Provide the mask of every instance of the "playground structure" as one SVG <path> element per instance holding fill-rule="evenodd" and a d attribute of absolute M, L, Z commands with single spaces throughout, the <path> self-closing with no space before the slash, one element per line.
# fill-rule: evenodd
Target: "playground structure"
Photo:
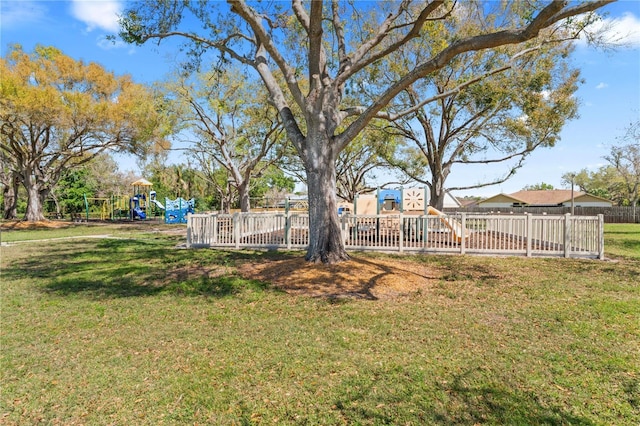
<path fill-rule="evenodd" d="M 187 223 L 187 215 L 195 213 L 195 199 L 186 200 L 179 197 L 179 198 L 172 200 L 165 198 L 165 223 Z M 160 202 L 155 201 L 155 203 L 161 206 Z"/>
<path fill-rule="evenodd" d="M 144 179 L 140 179 L 130 184 L 133 188 L 133 197 L 118 195 L 104 198 L 97 198 L 84 196 L 84 214 L 80 213 L 72 215 L 73 221 L 92 220 L 145 220 L 163 215 L 165 223 L 187 223 L 187 215 L 195 212 L 195 199 L 186 200 L 181 198 L 174 200 L 165 197 L 165 205 L 158 201 L 156 191 L 151 190 L 152 183 Z"/>
<path fill-rule="evenodd" d="M 151 207 L 153 204 L 148 202 L 150 199 L 150 189 L 153 184 L 146 179 L 142 178 L 130 184 L 133 186 L 133 195 L 129 200 L 129 209 L 130 219 L 133 220 L 138 219 L 143 220 L 147 219 L 147 215 L 152 216 Z"/>
<path fill-rule="evenodd" d="M 139 219 L 143 220 L 150 216 L 159 216 L 162 211 L 164 214 L 164 220 L 166 224 L 175 223 L 186 223 L 188 214 L 195 213 L 195 199 L 186 200 L 180 197 L 174 200 L 165 197 L 165 201 L 164 205 L 158 200 L 156 191 L 151 190 L 152 183 L 144 179 L 140 179 L 132 183 L 134 190 L 134 195 L 130 200 L 129 210 L 131 220 Z"/>
<path fill-rule="evenodd" d="M 454 240 L 460 243 L 463 235 L 469 235 L 462 231 L 462 225 L 459 221 L 428 205 L 428 188 L 377 189 L 374 193 L 356 195 L 353 207 L 354 214 L 367 216 L 376 215 L 396 215 L 401 214 L 409 216 L 438 216 L 440 224 L 444 227 L 440 231 L 451 232 Z M 427 221 L 414 219 L 410 222 L 415 234 L 424 234 L 428 228 Z M 376 231 L 380 232 L 379 220 L 376 224 Z M 391 223 L 390 227 L 397 228 L 397 223 Z M 389 221 L 383 221 L 386 225 Z"/>
<path fill-rule="evenodd" d="M 84 219 L 89 220 L 89 218 L 94 218 L 102 220 L 107 220 L 111 219 L 112 210 L 111 207 L 113 197 L 107 198 L 88 197 L 84 194 Z M 74 221 L 79 221 L 83 218 L 81 213 L 76 213 L 71 215 Z"/>

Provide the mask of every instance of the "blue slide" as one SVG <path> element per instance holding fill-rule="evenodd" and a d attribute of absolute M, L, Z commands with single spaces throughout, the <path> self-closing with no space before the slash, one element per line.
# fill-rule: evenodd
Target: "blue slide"
<path fill-rule="evenodd" d="M 134 213 L 134 218 L 137 217 L 143 220 L 146 219 L 146 214 L 140 207 L 136 207 L 133 209 Z"/>

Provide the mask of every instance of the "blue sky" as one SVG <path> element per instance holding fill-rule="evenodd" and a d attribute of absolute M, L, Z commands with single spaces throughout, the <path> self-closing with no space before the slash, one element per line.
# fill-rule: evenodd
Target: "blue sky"
<path fill-rule="evenodd" d="M 577 96 L 580 100 L 579 118 L 568 123 L 562 132 L 561 139 L 554 148 L 536 151 L 529 158 L 526 164 L 513 178 L 501 185 L 454 194 L 489 196 L 500 192 L 509 193 L 520 190 L 524 185 L 545 182 L 560 188 L 562 174 L 586 168 L 594 170 L 605 163 L 603 156 L 607 154 L 609 147 L 631 122 L 640 120 L 640 0 L 623 0 L 601 9 L 608 14 L 602 24 L 607 24 L 613 40 L 621 46 L 607 53 L 579 42 L 573 57 L 574 64 L 580 68 L 585 82 L 578 90 Z M 151 44 L 140 47 L 108 42 L 105 35 L 117 33 L 117 14 L 124 9 L 124 1 L 14 1 L 0 0 L 0 51 L 3 57 L 9 44 L 18 43 L 30 51 L 36 44 L 53 45 L 73 58 L 97 62 L 118 74 L 130 73 L 135 81 L 150 83 L 161 79 L 172 69 L 177 41 L 164 42 L 159 46 Z M 488 166 L 454 169 L 446 186 L 459 186 L 500 175 L 503 170 Z M 121 169 L 139 171 L 132 158 L 119 157 Z"/>

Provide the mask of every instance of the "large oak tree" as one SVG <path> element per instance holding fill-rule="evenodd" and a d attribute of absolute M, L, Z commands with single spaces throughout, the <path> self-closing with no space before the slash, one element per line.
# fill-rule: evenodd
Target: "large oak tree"
<path fill-rule="evenodd" d="M 121 36 L 128 42 L 140 43 L 175 36 L 189 39 L 194 55 L 213 48 L 225 59 L 232 59 L 253 67 L 260 76 L 306 169 L 310 211 L 310 241 L 306 258 L 310 261 L 337 262 L 348 258 L 341 237 L 336 205 L 336 179 L 335 162 L 338 155 L 374 118 L 384 115 L 386 106 L 400 93 L 418 81 L 445 67 L 459 56 L 469 52 L 520 44 L 539 37 L 546 28 L 567 27 L 579 21 L 568 18 L 591 12 L 611 1 L 607 0 L 576 2 L 563 1 L 539 2 L 508 1 L 485 3 L 454 2 L 442 0 L 360 2 L 292 0 L 289 8 L 278 2 L 229 1 L 225 4 L 214 2 L 164 2 L 148 1 L 135 3 L 123 16 Z M 398 79 L 380 89 L 365 105 L 344 103 L 346 85 L 418 37 L 434 46 L 427 57 L 417 55 Z M 427 32 L 430 23 L 437 21 L 447 25 L 457 8 L 472 8 L 475 27 L 466 33 L 449 40 Z M 554 37 L 554 31 L 544 31 L 545 36 Z M 193 20 L 201 21 L 198 27 Z"/>
<path fill-rule="evenodd" d="M 504 171 L 495 179 L 467 178 L 467 183 L 448 190 L 472 189 L 502 183 L 509 179 L 524 162 L 528 155 L 538 148 L 554 146 L 564 123 L 577 115 L 577 101 L 574 96 L 579 80 L 579 72 L 567 66 L 571 46 L 560 44 L 540 45 L 535 39 L 523 51 L 521 46 L 505 46 L 499 49 L 471 52 L 459 56 L 442 69 L 408 87 L 394 102 L 395 109 L 416 111 L 393 121 L 393 128 L 409 142 L 389 160 L 413 180 L 427 185 L 430 190 L 429 204 L 442 210 L 445 194 L 445 182 L 454 168 L 464 172 L 464 165 L 485 164 Z M 468 25 L 469 16 L 459 15 L 456 27 L 447 29 L 448 38 L 452 39 Z M 396 78 L 405 56 L 397 55 L 398 60 L 386 67 L 386 78 Z M 438 33 L 445 34 L 445 29 L 440 29 Z"/>
<path fill-rule="evenodd" d="M 0 146 L 6 166 L 26 189 L 28 198 L 25 220 L 36 221 L 44 219 L 43 202 L 64 172 L 88 162 L 107 149 L 143 153 L 150 145 L 165 146 L 164 135 L 170 128 L 159 103 L 146 87 L 132 82 L 129 76 L 118 77 L 95 63 L 83 63 L 67 56 L 54 47 L 37 46 L 32 53 L 27 53 L 19 46 L 13 46 L 0 61 Z"/>

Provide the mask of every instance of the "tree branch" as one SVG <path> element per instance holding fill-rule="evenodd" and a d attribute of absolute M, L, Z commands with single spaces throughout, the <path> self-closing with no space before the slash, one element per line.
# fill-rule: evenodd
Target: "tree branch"
<path fill-rule="evenodd" d="M 343 148 L 351 140 L 399 93 L 419 79 L 445 66 L 455 57 L 465 52 L 482 50 L 505 45 L 521 43 L 536 37 L 541 30 L 571 15 L 562 11 L 568 1 L 554 1 L 544 7 L 536 17 L 527 25 L 519 29 L 505 30 L 469 37 L 455 42 L 444 49 L 434 57 L 420 64 L 413 70 L 409 72 L 390 87 L 373 102 L 355 121 L 350 124 L 344 132 L 335 138 L 338 147 Z M 571 8 L 571 10 L 583 13 L 594 10 L 615 0 L 599 0 L 586 3 L 579 8 Z"/>

